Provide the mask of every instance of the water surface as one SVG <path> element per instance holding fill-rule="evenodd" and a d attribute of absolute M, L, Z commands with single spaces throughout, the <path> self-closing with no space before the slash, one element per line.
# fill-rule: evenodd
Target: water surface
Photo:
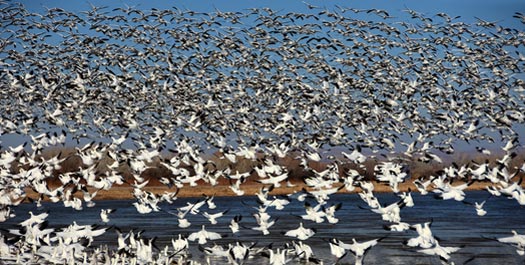
<path fill-rule="evenodd" d="M 366 204 L 355 194 L 338 194 L 332 196 L 328 204 L 343 202 L 342 208 L 335 215 L 340 221 L 336 224 L 322 223 L 318 224 L 307 220 L 302 220 L 298 216 L 305 213 L 304 203 L 294 200 L 281 211 L 271 208 L 267 211 L 277 222 L 270 230 L 270 234 L 266 236 L 249 228 L 257 225 L 252 215 L 257 205 L 256 197 L 218 197 L 213 200 L 218 208 L 211 210 L 205 206 L 200 210 L 212 213 L 229 209 L 227 215 L 219 219 L 217 225 L 211 225 L 203 215 L 186 215 L 192 224 L 188 229 L 178 228 L 176 217 L 166 212 L 199 200 L 199 198 L 179 198 L 172 204 L 161 204 L 162 211 L 144 215 L 138 213 L 130 200 L 98 201 L 94 207 L 78 211 L 63 207 L 62 204 L 45 203 L 37 210 L 33 204 L 22 204 L 15 208 L 17 216 L 1 224 L 3 229 L 16 227 L 16 224 L 29 217 L 28 211 L 38 212 L 49 211 L 48 221 L 51 227 L 66 227 L 74 221 L 80 224 L 95 224 L 118 227 L 123 232 L 144 230 L 143 237 L 156 237 L 156 245 L 161 249 L 180 234 L 186 235 L 199 230 L 204 223 L 209 231 L 218 232 L 228 236 L 205 245 L 221 244 L 225 245 L 236 242 L 247 243 L 257 242 L 257 247 L 265 247 L 271 244 L 273 248 L 281 248 L 294 239 L 283 235 L 284 231 L 297 228 L 301 220 L 306 228 L 317 228 L 316 234 L 304 242 L 311 246 L 316 257 L 329 264 L 335 261 L 329 250 L 328 239 L 337 238 L 345 242 L 351 242 L 352 238 L 362 241 L 386 236 L 379 244 L 371 249 L 365 258 L 365 264 L 440 264 L 439 258 L 418 253 L 416 248 L 410 248 L 403 245 L 403 241 L 416 236 L 415 231 L 397 232 L 385 231 L 382 226 L 388 223 L 381 220 L 381 216 L 358 206 L 366 208 Z M 521 234 L 525 233 L 525 209 L 512 200 L 492 196 L 485 205 L 487 215 L 482 217 L 477 216 L 474 207 L 461 202 L 437 200 L 430 195 L 424 196 L 413 194 L 415 206 L 403 208 L 401 212 L 402 221 L 412 224 L 433 221 L 432 228 L 433 234 L 440 239 L 440 244 L 444 246 L 462 246 L 461 250 L 451 255 L 454 262 L 460 264 L 469 259 L 475 257 L 469 264 L 522 264 L 525 258 L 517 255 L 513 247 L 486 238 L 510 236 L 513 229 Z M 94 246 L 106 244 L 112 247 L 116 244 L 117 233 L 112 229 L 94 240 Z M 242 215 L 242 227 L 239 233 L 232 235 L 228 227 L 231 219 L 237 215 Z M 467 192 L 467 200 L 471 202 L 480 202 L 488 198 L 488 193 L 483 191 Z M 102 224 L 99 214 L 102 208 L 116 208 L 117 212 L 113 213 L 108 224 Z M 206 257 L 198 248 L 197 242 L 190 242 L 192 260 L 204 261 Z M 376 195 L 381 203 L 390 204 L 398 199 L 397 195 L 385 193 Z M 341 262 L 346 263 L 353 263 L 354 259 L 349 253 Z M 226 259 L 210 258 L 211 263 L 223 264 Z M 268 261 L 262 257 L 250 262 L 263 264 Z"/>

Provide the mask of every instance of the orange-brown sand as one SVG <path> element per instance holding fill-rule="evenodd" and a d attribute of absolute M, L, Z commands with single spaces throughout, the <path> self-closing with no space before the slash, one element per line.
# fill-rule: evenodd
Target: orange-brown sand
<path fill-rule="evenodd" d="M 185 186 L 178 191 L 177 197 L 199 197 L 204 194 L 210 196 L 238 196 L 226 185 L 220 185 L 212 186 L 208 184 L 202 184 L 194 187 L 189 186 Z M 134 187 L 127 185 L 113 186 L 110 190 L 99 190 L 93 200 L 114 200 L 133 199 L 132 191 Z M 301 191 L 302 189 L 311 190 L 304 183 L 298 182 L 292 187 L 288 187 L 284 185 L 278 188 L 274 188 L 270 195 L 283 195 L 290 194 Z M 255 195 L 265 185 L 254 182 L 241 185 L 241 189 L 245 192 L 243 196 Z M 143 190 L 158 194 L 162 194 L 166 192 L 174 192 L 178 190 L 175 187 L 169 188 L 163 185 L 150 185 L 143 188 Z M 387 184 L 383 183 L 374 182 L 374 192 L 392 192 L 392 190 Z M 411 181 L 399 184 L 399 191 L 404 192 L 409 190 L 418 191 Z M 469 190 L 481 190 L 492 184 L 490 183 L 475 182 L 466 189 Z M 30 198 L 36 199 L 39 195 L 28 187 L 26 190 L 26 196 Z M 348 193 L 345 188 L 341 188 L 338 193 Z M 354 192 L 360 192 L 361 188 L 355 188 Z M 77 196 L 81 197 L 82 192 L 77 192 Z M 87 189 L 91 192 L 94 192 L 94 189 Z"/>

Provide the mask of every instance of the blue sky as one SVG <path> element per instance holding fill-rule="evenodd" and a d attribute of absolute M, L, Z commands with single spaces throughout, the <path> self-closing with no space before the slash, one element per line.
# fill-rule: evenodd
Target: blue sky
<path fill-rule="evenodd" d="M 498 21 L 502 26 L 517 28 L 523 28 L 523 24 L 513 17 L 514 12 L 520 12 L 525 13 L 525 0 L 501 0 L 497 1 L 487 0 L 465 0 L 461 1 L 453 0 L 430 1 L 412 0 L 397 1 L 389 0 L 351 1 L 330 1 L 308 0 L 309 4 L 330 9 L 334 9 L 336 5 L 364 9 L 375 8 L 384 9 L 394 16 L 403 10 L 409 8 L 430 16 L 443 11 L 451 16 L 461 16 L 461 20 L 467 22 L 474 22 L 476 17 L 490 21 Z M 115 1 L 93 0 L 88 1 L 84 0 L 24 0 L 20 2 L 33 11 L 42 10 L 42 6 L 66 8 L 71 11 L 83 11 L 90 8 L 89 3 L 97 6 L 122 7 L 127 5 L 142 9 L 158 8 L 165 9 L 175 6 L 179 8 L 185 8 L 197 11 L 209 12 L 217 8 L 222 11 L 241 11 L 246 8 L 261 7 L 267 7 L 284 12 L 315 12 L 308 9 L 305 3 L 299 0 L 289 1 L 285 0 L 275 1 L 249 0 L 221 0 L 217 1 L 207 0 L 202 1 L 196 0 L 181 0 L 177 1 L 155 0 L 142 1 L 138 0 L 125 0 Z"/>

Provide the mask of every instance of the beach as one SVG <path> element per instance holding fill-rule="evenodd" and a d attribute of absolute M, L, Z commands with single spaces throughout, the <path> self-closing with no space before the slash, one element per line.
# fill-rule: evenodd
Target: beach
<path fill-rule="evenodd" d="M 164 185 L 151 185 L 145 186 L 142 190 L 159 195 L 169 192 L 176 192 L 178 189 L 177 197 L 185 198 L 194 197 L 202 197 L 203 195 L 221 197 L 228 196 L 237 197 L 242 197 L 235 194 L 229 187 L 229 185 L 220 185 L 212 186 L 203 182 L 196 186 L 185 186 L 179 189 L 175 187 L 170 188 Z M 124 200 L 133 199 L 133 187 L 127 184 L 122 185 L 116 185 L 109 190 L 97 190 L 91 187 L 87 188 L 90 193 L 97 191 L 96 195 L 92 200 Z M 268 195 L 287 195 L 302 191 L 303 189 L 308 191 L 313 189 L 309 188 L 305 183 L 296 181 L 293 187 L 288 187 L 285 183 L 280 187 L 272 190 Z M 245 192 L 243 196 L 253 196 L 263 188 L 269 186 L 254 182 L 241 185 L 241 189 Z M 392 193 L 392 190 L 387 183 L 380 183 L 376 181 L 372 181 L 374 188 L 374 192 L 381 193 Z M 493 185 L 489 182 L 474 182 L 464 190 L 471 191 L 485 190 L 487 187 Z M 416 187 L 412 181 L 407 181 L 398 185 L 399 192 L 407 192 L 409 191 L 418 192 Z M 26 196 L 32 198 L 38 198 L 38 194 L 30 188 L 25 188 Z M 336 193 L 357 193 L 363 190 L 357 186 L 353 191 L 348 191 L 343 187 Z M 82 193 L 77 193 L 76 196 L 81 199 Z M 463 183 L 458 182 L 453 185 L 459 185 Z M 525 186 L 523 182 L 521 186 Z"/>

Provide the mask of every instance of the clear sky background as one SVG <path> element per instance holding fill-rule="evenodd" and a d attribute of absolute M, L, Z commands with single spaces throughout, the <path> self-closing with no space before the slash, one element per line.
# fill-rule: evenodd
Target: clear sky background
<path fill-rule="evenodd" d="M 329 1 L 311 0 L 307 1 L 293 0 L 266 1 L 260 0 L 188 0 L 171 1 L 165 0 L 150 0 L 146 1 L 134 0 L 107 1 L 103 0 L 24 0 L 20 1 L 29 9 L 34 11 L 43 10 L 43 6 L 64 8 L 70 11 L 84 11 L 90 9 L 90 3 L 96 6 L 108 6 L 112 8 L 130 6 L 141 9 L 149 9 L 153 8 L 166 9 L 175 6 L 179 8 L 187 8 L 195 11 L 210 12 L 216 8 L 222 11 L 241 11 L 248 8 L 261 7 L 267 7 L 284 12 L 304 12 L 310 13 L 314 11 L 308 9 L 304 2 L 323 8 L 334 9 L 336 5 L 362 9 L 377 8 L 386 10 L 393 16 L 408 8 L 430 16 L 443 12 L 452 16 L 461 16 L 461 20 L 468 23 L 476 21 L 475 17 L 490 21 L 498 21 L 501 26 L 519 28 L 525 27 L 519 20 L 512 17 L 515 12 L 525 13 L 525 0 L 449 0 L 429 1 L 413 0 L 395 1 L 391 0 Z"/>

